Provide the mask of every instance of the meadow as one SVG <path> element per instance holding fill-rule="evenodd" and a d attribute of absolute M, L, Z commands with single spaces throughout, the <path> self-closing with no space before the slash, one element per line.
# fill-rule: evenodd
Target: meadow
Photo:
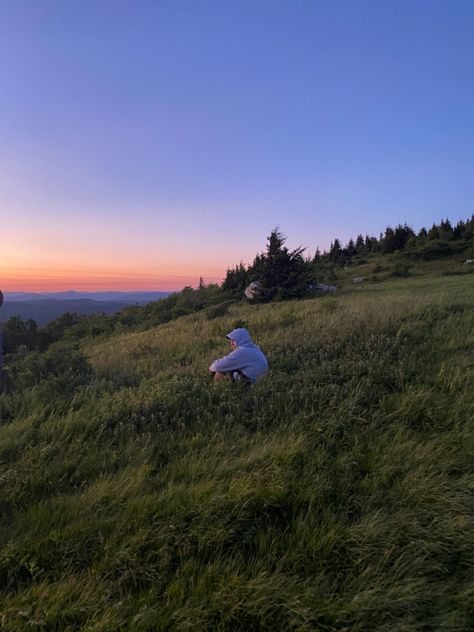
<path fill-rule="evenodd" d="M 455 632 L 474 630 L 474 274 L 445 275 L 437 274 L 376 279 L 321 298 L 259 305 L 230 304 L 220 311 L 208 308 L 150 329 L 82 340 L 79 349 L 57 342 L 40 374 L 19 393 L 3 395 L 0 431 L 0 629 L 10 632 L 27 630 L 62 631 L 290 630 L 419 632 L 431 630 Z M 235 326 L 246 326 L 267 355 L 272 369 L 255 387 L 212 382 L 206 367 L 228 351 L 224 335 Z"/>

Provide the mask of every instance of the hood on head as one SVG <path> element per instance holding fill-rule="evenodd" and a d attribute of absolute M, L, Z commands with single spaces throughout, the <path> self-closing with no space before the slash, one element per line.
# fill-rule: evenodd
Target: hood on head
<path fill-rule="evenodd" d="M 246 328 L 237 328 L 226 335 L 226 338 L 232 340 L 239 346 L 243 346 L 247 344 L 252 344 L 252 340 Z"/>

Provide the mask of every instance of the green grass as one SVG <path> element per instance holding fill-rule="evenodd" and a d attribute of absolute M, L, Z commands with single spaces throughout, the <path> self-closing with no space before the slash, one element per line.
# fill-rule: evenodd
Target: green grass
<path fill-rule="evenodd" d="M 337 295 L 305 301 L 255 306 L 229 305 L 221 317 L 200 312 L 147 331 L 116 336 L 100 343 L 87 343 L 84 350 L 94 371 L 68 395 L 52 394 L 48 379 L 25 392 L 12 420 L 0 427 L 0 630 L 118 631 L 193 630 L 321 630 L 460 631 L 474 629 L 474 425 L 474 276 L 441 276 L 441 269 L 431 276 L 425 273 L 342 289 Z M 244 322 L 269 357 L 271 372 L 251 390 L 236 385 L 211 383 L 206 370 L 212 359 L 228 352 L 224 335 L 238 322 Z"/>
<path fill-rule="evenodd" d="M 454 276 L 474 273 L 474 266 L 467 266 L 462 263 L 466 258 L 464 254 L 460 254 L 430 261 L 415 260 L 409 257 L 405 251 L 400 251 L 390 255 L 372 254 L 366 257 L 363 263 L 356 263 L 342 267 L 335 267 L 336 278 L 332 282 L 340 287 L 344 288 L 353 286 L 353 278 L 358 277 L 364 277 L 363 285 L 378 283 L 389 280 L 403 267 L 407 269 L 407 276 L 419 279 L 426 277 L 431 280 L 439 276 Z"/>

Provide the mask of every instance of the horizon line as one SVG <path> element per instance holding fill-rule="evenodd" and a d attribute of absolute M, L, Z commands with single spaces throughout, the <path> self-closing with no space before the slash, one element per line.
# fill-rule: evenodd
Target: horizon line
<path fill-rule="evenodd" d="M 13 289 L 3 290 L 3 294 L 21 293 L 25 294 L 34 293 L 48 294 L 67 293 L 130 293 L 145 293 L 168 292 L 174 292 L 181 291 L 178 289 L 145 289 L 137 290 L 117 289 L 87 290 L 88 289 L 81 290 L 69 288 L 64 290 L 37 290 Z"/>
<path fill-rule="evenodd" d="M 131 289 L 107 289 L 107 288 L 99 290 L 95 289 L 56 289 L 52 290 L 32 289 L 0 289 L 4 297 L 13 294 L 20 295 L 24 294 L 45 295 L 53 295 L 70 293 L 75 294 L 91 294 L 95 295 L 104 294 L 142 294 L 165 293 L 170 294 L 179 292 L 187 286 L 183 286 L 182 288 L 162 289 L 145 289 L 141 290 Z"/>

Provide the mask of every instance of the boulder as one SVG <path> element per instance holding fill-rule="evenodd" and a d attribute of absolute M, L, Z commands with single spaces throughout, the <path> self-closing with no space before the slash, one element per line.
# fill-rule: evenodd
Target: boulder
<path fill-rule="evenodd" d="M 263 291 L 263 287 L 262 283 L 258 281 L 254 281 L 249 284 L 246 288 L 244 292 L 246 298 L 250 300 L 254 300 L 258 298 Z"/>
<path fill-rule="evenodd" d="M 337 286 L 326 285 L 321 283 L 317 283 L 315 287 L 319 292 L 326 293 L 333 292 L 337 290 Z"/>

